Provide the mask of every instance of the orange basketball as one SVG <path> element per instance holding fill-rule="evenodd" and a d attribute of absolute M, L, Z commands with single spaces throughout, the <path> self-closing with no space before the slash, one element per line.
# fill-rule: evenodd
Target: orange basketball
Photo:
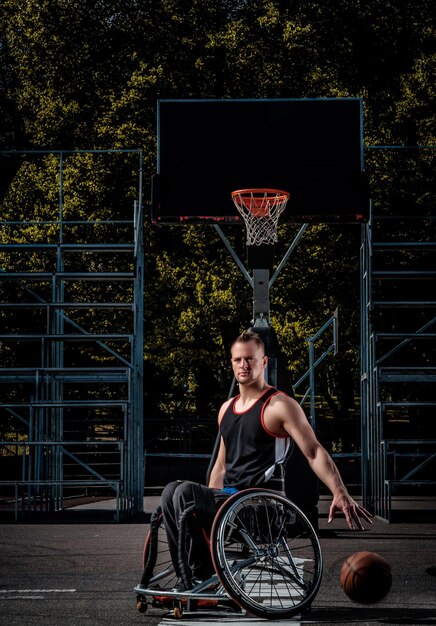
<path fill-rule="evenodd" d="M 349 556 L 342 565 L 340 576 L 340 582 L 343 589 L 347 596 L 352 600 L 359 603 L 366 604 L 375 603 L 382 599 L 389 592 L 392 582 L 392 576 L 390 564 L 383 557 L 376 553 L 367 551 L 360 551 Z"/>

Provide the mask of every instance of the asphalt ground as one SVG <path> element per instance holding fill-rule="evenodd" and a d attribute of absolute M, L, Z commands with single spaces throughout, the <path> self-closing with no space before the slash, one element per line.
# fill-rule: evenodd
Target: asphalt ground
<path fill-rule="evenodd" d="M 277 624 L 243 614 L 220 614 L 203 611 L 184 615 L 181 623 L 162 610 L 152 609 L 141 615 L 136 609 L 136 599 L 133 590 L 141 575 L 143 543 L 147 528 L 146 518 L 132 523 L 114 523 L 111 517 L 101 523 L 103 509 L 111 506 L 110 502 L 102 502 L 99 511 L 90 510 L 96 505 L 84 505 L 69 510 L 69 515 L 60 520 L 54 519 L 44 523 L 11 523 L 0 520 L 0 624 L 27 626 L 113 626 L 155 624 L 216 624 L 225 622 L 253 626 L 259 623 Z M 324 560 L 324 572 L 320 590 L 313 603 L 311 613 L 302 619 L 298 616 L 286 622 L 293 624 L 389 625 L 406 624 L 436 624 L 436 523 L 431 521 L 387 523 L 376 518 L 370 530 L 359 532 L 347 530 L 344 519 L 338 518 L 331 527 L 326 523 L 327 497 L 320 500 L 320 538 Z M 346 557 L 358 550 L 374 551 L 385 557 L 391 564 L 393 579 L 391 591 L 385 599 L 374 605 L 361 605 L 351 602 L 342 591 L 339 581 L 340 568 Z M 149 514 L 158 503 L 158 497 L 146 497 L 145 510 Z"/>

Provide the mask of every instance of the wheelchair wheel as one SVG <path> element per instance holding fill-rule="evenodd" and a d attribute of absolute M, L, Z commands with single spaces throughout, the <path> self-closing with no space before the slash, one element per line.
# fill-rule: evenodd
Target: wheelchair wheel
<path fill-rule="evenodd" d="M 216 515 L 211 534 L 211 552 L 217 575 L 228 595 L 249 613 L 268 619 L 285 619 L 308 609 L 318 590 L 322 574 L 322 557 L 319 542 L 314 529 L 302 511 L 286 498 L 272 491 L 256 489 L 249 489 L 231 496 L 222 506 Z"/>
<path fill-rule="evenodd" d="M 159 507 L 152 517 L 150 524 L 150 528 L 147 534 L 144 545 L 143 560 L 144 568 L 140 583 L 146 587 L 164 590 L 172 589 L 178 580 L 173 565 L 167 541 L 162 512 Z"/>

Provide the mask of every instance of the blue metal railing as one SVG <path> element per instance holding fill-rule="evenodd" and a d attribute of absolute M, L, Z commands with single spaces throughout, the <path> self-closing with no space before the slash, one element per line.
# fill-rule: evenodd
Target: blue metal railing
<path fill-rule="evenodd" d="M 14 405 L 6 393 L 0 400 L 0 408 L 19 422 L 27 439 L 22 445 L 28 446 L 35 472 L 19 481 L 21 492 L 27 480 L 30 491 L 42 483 L 55 498 L 62 497 L 63 486 L 72 482 L 64 478 L 64 457 L 79 464 L 95 485 L 106 481 L 117 494 L 116 517 L 122 513 L 135 513 L 143 508 L 143 326 L 143 288 L 144 272 L 142 187 L 143 157 L 141 149 L 115 149 L 111 150 L 58 150 L 0 151 L 1 155 L 12 157 L 19 156 L 20 163 L 36 157 L 55 157 L 47 171 L 51 194 L 44 197 L 45 208 L 39 220 L 32 207 L 15 207 L 19 215 L 4 214 L 0 223 L 3 233 L 0 250 L 4 267 L 0 268 L 0 281 L 14 281 L 24 291 L 29 302 L 0 302 L 0 311 L 24 307 L 47 312 L 42 329 L 30 334 L 17 331 L 3 334 L 1 339 L 11 344 L 29 342 L 36 348 L 34 367 L 20 367 L 19 362 L 0 371 L 0 386 L 32 384 L 31 397 L 24 393 Z M 133 169 L 130 183 L 138 187 L 132 218 L 126 219 L 125 199 L 130 204 L 130 186 L 124 191 L 123 202 L 98 208 L 98 197 L 86 197 L 80 206 L 66 205 L 65 192 L 73 189 L 74 179 L 68 181 L 68 160 L 78 154 L 95 154 L 99 161 L 105 154 L 131 154 L 138 166 Z M 82 407 L 91 403 L 103 428 L 112 429 L 111 419 L 115 419 L 121 432 L 122 448 L 121 452 L 124 496 L 120 497 L 120 481 L 105 479 L 89 464 L 83 464 L 77 455 L 66 449 L 63 436 L 74 407 Z M 76 321 L 71 310 L 80 308 L 85 318 L 87 310 L 116 308 L 125 311 L 126 329 L 124 333 L 106 333 L 92 332 L 81 319 Z M 73 365 L 64 367 L 65 353 L 72 353 L 71 345 L 81 341 L 87 341 L 87 350 L 103 351 L 113 359 L 107 367 L 99 363 L 91 368 Z M 78 259 L 87 259 L 98 253 L 127 255 L 128 270 L 115 266 L 116 271 L 98 271 L 99 263 L 84 263 L 85 272 L 78 261 L 73 264 L 75 271 L 68 271 L 64 260 L 77 252 L 84 255 Z M 74 282 L 91 281 L 114 283 L 110 302 L 93 302 L 94 297 L 84 300 L 77 296 Z M 9 254 L 31 251 L 42 262 L 36 263 L 27 262 L 23 270 L 18 270 L 14 263 L 7 261 Z M 86 395 L 78 397 L 84 388 L 79 385 L 91 383 L 104 393 L 96 407 Z M 109 418 L 100 410 L 113 400 L 121 406 L 121 412 Z M 43 450 L 50 448 L 50 474 L 38 461 L 44 457 Z M 79 384 L 76 395 L 72 398 L 63 388 L 66 383 Z M 80 229 L 80 239 L 69 229 Z M 127 280 L 132 286 L 129 291 L 123 286 Z M 65 241 L 71 231 L 73 242 Z M 23 254 L 20 258 L 23 264 L 27 257 Z M 32 290 L 27 284 L 32 280 Z M 101 432 L 96 430 L 96 440 Z"/>
<path fill-rule="evenodd" d="M 312 336 L 306 339 L 309 351 L 309 368 L 303 375 L 294 385 L 294 389 L 298 389 L 303 382 L 309 379 L 309 385 L 303 394 L 300 404 L 303 405 L 309 396 L 310 409 L 309 412 L 309 420 L 315 431 L 316 427 L 316 394 L 315 390 L 316 386 L 315 373 L 316 368 L 321 365 L 328 355 L 333 353 L 336 356 L 338 349 L 338 312 L 336 309 L 331 318 Z M 330 344 L 317 359 L 315 353 L 316 343 L 330 327 L 332 330 L 332 340 Z"/>

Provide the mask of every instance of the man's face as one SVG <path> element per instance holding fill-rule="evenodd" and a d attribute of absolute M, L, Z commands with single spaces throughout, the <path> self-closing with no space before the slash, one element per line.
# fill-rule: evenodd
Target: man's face
<path fill-rule="evenodd" d="M 231 353 L 231 361 L 235 378 L 240 385 L 248 385 L 264 377 L 264 372 L 267 362 L 267 358 L 264 354 L 263 348 L 254 341 L 238 342 L 234 344 Z"/>

